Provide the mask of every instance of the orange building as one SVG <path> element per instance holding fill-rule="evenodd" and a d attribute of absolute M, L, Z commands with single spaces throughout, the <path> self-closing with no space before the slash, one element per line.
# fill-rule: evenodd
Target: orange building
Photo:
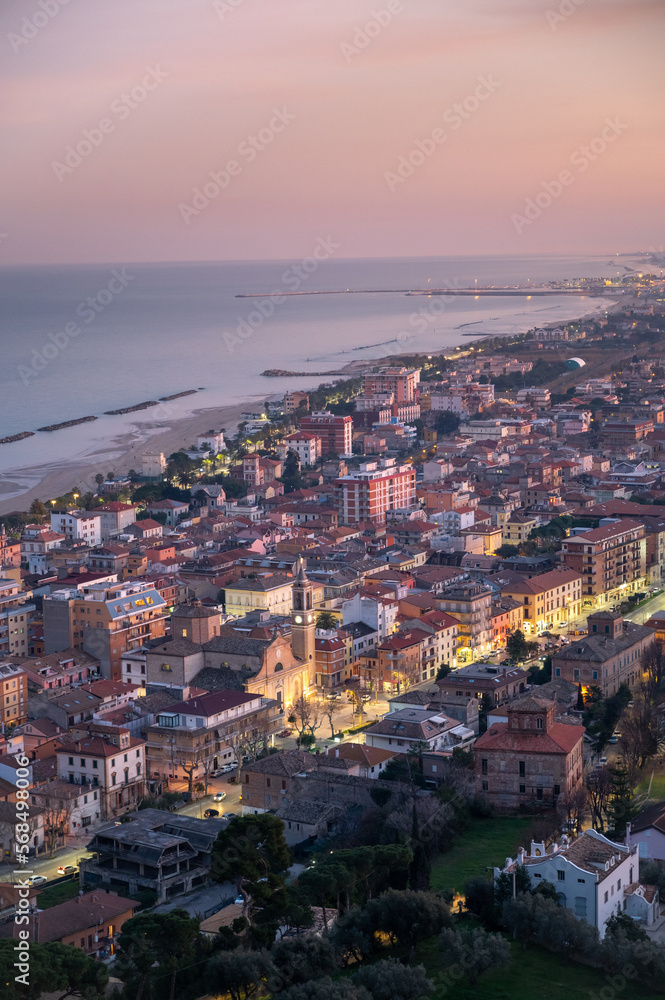
<path fill-rule="evenodd" d="M 340 524 L 353 524 L 370 521 L 374 524 L 384 524 L 387 512 L 395 510 L 413 510 L 416 505 L 416 470 L 411 466 L 396 466 L 393 460 L 382 460 L 378 463 L 364 463 L 359 471 L 340 478 L 335 481 L 335 492 Z"/>
<path fill-rule="evenodd" d="M 644 524 L 636 520 L 625 518 L 583 533 L 571 536 L 562 542 L 562 556 L 565 567 L 582 575 L 582 596 L 585 603 L 606 603 L 610 600 L 639 589 L 645 583 L 646 565 L 646 534 Z"/>
<path fill-rule="evenodd" d="M 0 718 L 3 733 L 6 726 L 21 725 L 28 720 L 28 699 L 27 674 L 16 665 L 9 663 L 0 663 Z"/>

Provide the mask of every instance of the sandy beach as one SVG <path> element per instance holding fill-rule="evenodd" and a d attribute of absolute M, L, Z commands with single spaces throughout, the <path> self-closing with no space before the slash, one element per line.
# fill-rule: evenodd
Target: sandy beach
<path fill-rule="evenodd" d="M 135 421 L 135 433 L 122 435 L 109 442 L 109 446 L 87 457 L 85 462 L 75 461 L 42 468 L 44 475 L 32 486 L 20 495 L 0 500 L 0 514 L 27 510 L 34 499 L 46 500 L 57 497 L 75 487 L 85 491 L 96 490 L 95 474 L 112 471 L 118 476 L 132 469 L 141 470 L 141 455 L 147 451 L 163 451 L 166 457 L 174 452 L 193 443 L 199 434 L 225 428 L 228 438 L 234 435 L 241 420 L 241 413 L 256 404 L 249 401 L 240 405 L 199 410 L 187 418 L 176 421 L 162 430 L 154 430 L 161 425 L 153 420 Z M 27 467 L 11 473 L 0 484 L 2 492 L 12 492 L 12 483 L 20 489 L 23 472 L 27 480 L 34 480 L 37 469 Z"/>

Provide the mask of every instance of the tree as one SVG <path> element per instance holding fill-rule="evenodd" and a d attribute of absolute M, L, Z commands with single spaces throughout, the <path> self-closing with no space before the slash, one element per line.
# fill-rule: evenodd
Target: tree
<path fill-rule="evenodd" d="M 316 628 L 324 630 L 329 630 L 336 629 L 338 625 L 338 619 L 332 611 L 324 610 L 317 615 L 316 622 Z"/>
<path fill-rule="evenodd" d="M 349 979 L 333 980 L 328 976 L 304 984 L 293 986 L 279 994 L 279 1000 L 372 1000 L 370 993 L 363 986 L 358 986 Z M 233 996 L 231 1000 L 237 1000 Z"/>
<path fill-rule="evenodd" d="M 301 488 L 303 481 L 301 470 L 300 459 L 296 451 L 289 449 L 283 464 L 281 480 L 285 488 L 285 493 L 289 493 L 293 491 Z"/>
<path fill-rule="evenodd" d="M 138 1000 L 144 994 L 152 996 L 156 983 L 168 981 L 168 999 L 174 1000 L 178 976 L 189 964 L 194 954 L 200 933 L 199 920 L 191 918 L 185 910 L 175 909 L 165 914 L 149 913 L 135 917 L 123 924 L 118 946 L 117 966 L 125 983 L 126 996 Z"/>
<path fill-rule="evenodd" d="M 283 877 L 291 862 L 289 849 L 284 838 L 284 824 L 276 816 L 266 813 L 262 814 L 236 817 L 220 832 L 212 848 L 211 873 L 213 879 L 221 883 L 231 878 L 246 879 L 255 882 L 270 872 Z"/>
<path fill-rule="evenodd" d="M 369 916 L 364 909 L 354 906 L 338 919 L 331 932 L 331 941 L 342 955 L 343 965 L 352 962 L 361 962 L 366 958 L 370 956 L 377 946 Z"/>
<path fill-rule="evenodd" d="M 267 976 L 272 972 L 272 963 L 266 951 L 234 951 L 217 952 L 208 962 L 205 969 L 204 979 L 206 991 L 216 996 L 229 994 L 232 1000 L 248 1000 L 257 994 Z"/>
<path fill-rule="evenodd" d="M 72 810 L 72 799 L 62 799 L 49 795 L 44 794 L 42 809 L 45 840 L 49 851 L 49 857 L 52 858 L 59 844 L 64 842 L 64 836 L 68 833 Z"/>
<path fill-rule="evenodd" d="M 302 742 L 304 736 L 308 735 L 315 738 L 315 733 L 321 726 L 325 717 L 322 711 L 322 707 L 318 699 L 309 699 L 302 694 L 292 704 L 288 721 L 295 726 L 298 733 L 298 743 Z"/>
<path fill-rule="evenodd" d="M 495 881 L 495 899 L 498 905 L 501 905 L 505 900 L 510 899 L 520 894 L 528 894 L 531 890 L 531 881 L 526 867 L 522 865 L 516 865 L 514 873 L 505 872 L 501 873 Z"/>
<path fill-rule="evenodd" d="M 334 716 L 340 712 L 342 708 L 342 703 L 340 698 L 329 695 L 326 695 L 322 700 L 322 710 L 329 723 L 331 730 L 331 738 L 335 738 Z"/>
<path fill-rule="evenodd" d="M 649 941 L 647 933 L 630 917 L 625 913 L 612 913 L 612 914 L 605 924 L 607 934 L 614 936 L 621 930 L 630 941 Z"/>
<path fill-rule="evenodd" d="M 528 645 L 522 630 L 517 629 L 508 636 L 506 643 L 506 650 L 510 658 L 515 661 L 519 660 L 523 660 L 527 657 L 528 651 Z"/>
<path fill-rule="evenodd" d="M 421 965 L 410 967 L 406 966 L 396 958 L 390 958 L 365 967 L 351 977 L 353 983 L 368 990 L 374 1000 L 417 1000 L 431 995 L 434 990 L 434 983 L 427 978 L 425 967 Z"/>
<path fill-rule="evenodd" d="M 617 762 L 614 767 L 610 768 L 611 786 L 609 804 L 609 819 L 612 835 L 623 838 L 626 830 L 626 824 L 632 820 L 639 810 L 639 806 L 636 800 L 628 771 L 621 763 Z"/>
<path fill-rule="evenodd" d="M 586 813 L 588 802 L 588 794 L 586 788 L 582 785 L 575 787 L 572 791 L 566 791 L 563 795 L 559 796 L 556 806 L 558 815 L 564 817 L 569 829 L 581 830 L 583 819 Z"/>
<path fill-rule="evenodd" d="M 653 703 L 658 693 L 662 691 L 665 678 L 665 654 L 660 643 L 654 643 L 644 651 L 642 658 L 643 684 L 644 697 L 647 702 Z"/>
<path fill-rule="evenodd" d="M 366 908 L 374 930 L 386 934 L 394 946 L 397 942 L 408 950 L 411 958 L 418 942 L 439 932 L 445 927 L 450 925 L 450 914 L 448 906 L 441 898 L 430 893 L 390 889 L 377 898 L 369 901 Z"/>
<path fill-rule="evenodd" d="M 476 984 L 482 974 L 492 968 L 501 968 L 510 964 L 510 945 L 501 934 L 488 932 L 482 928 L 459 931 L 448 928 L 443 930 L 440 939 L 441 949 L 465 970 L 472 986 Z"/>
<path fill-rule="evenodd" d="M 333 974 L 338 969 L 338 955 L 327 937 L 320 938 L 313 935 L 306 935 L 295 939 L 278 942 L 271 950 L 271 956 L 277 975 L 277 982 L 270 985 L 274 989 L 281 989 L 294 984 L 310 982 L 310 980 Z"/>
<path fill-rule="evenodd" d="M 104 483 L 105 479 L 104 474 L 100 473 L 97 473 L 94 478 L 95 482 L 96 482 L 97 486 L 101 486 Z"/>
<path fill-rule="evenodd" d="M 39 524 L 43 523 L 47 516 L 48 512 L 46 506 L 42 501 L 35 499 L 31 504 L 29 510 L 30 517 L 34 522 Z"/>
<path fill-rule="evenodd" d="M 464 897 L 467 910 L 479 918 L 483 924 L 491 925 L 495 922 L 496 914 L 494 891 L 494 884 L 486 879 L 479 877 L 466 882 L 464 889 Z"/>

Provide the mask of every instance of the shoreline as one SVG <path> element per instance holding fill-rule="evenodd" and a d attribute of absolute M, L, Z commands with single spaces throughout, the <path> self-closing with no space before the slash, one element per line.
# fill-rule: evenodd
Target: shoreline
<path fill-rule="evenodd" d="M 6 496 L 0 496 L 0 516 L 15 511 L 26 511 L 34 499 L 47 501 L 76 487 L 83 491 L 96 491 L 94 475 L 111 467 L 115 475 L 121 476 L 131 469 L 140 469 L 142 453 L 151 450 L 164 452 L 166 457 L 211 429 L 218 430 L 224 427 L 228 438 L 234 435 L 241 420 L 241 413 L 266 399 L 266 392 L 239 403 L 201 408 L 184 417 L 177 417 L 172 420 L 135 422 L 129 431 L 108 439 L 107 443 L 88 454 L 37 469 L 33 466 L 18 466 L 0 475 L 0 489 Z M 351 360 L 334 375 L 338 378 L 350 378 L 371 366 L 393 363 L 412 356 L 414 352 L 402 351 L 370 359 Z M 602 307 L 599 302 L 595 309 L 585 311 L 582 315 L 562 321 L 551 320 L 539 325 L 532 325 L 534 317 L 521 333 L 540 328 L 552 328 L 572 322 L 580 322 L 596 318 Z M 617 312 L 629 305 L 628 296 L 621 301 L 608 301 L 604 307 L 607 312 Z M 480 340 L 516 336 L 517 332 L 498 334 L 479 331 L 472 335 Z M 456 349 L 469 350 L 464 343 L 453 346 L 445 346 L 427 353 L 453 354 Z M 198 390 L 172 394 L 173 399 L 192 394 Z M 311 373 L 313 379 L 320 378 L 322 373 Z M 311 388 L 317 388 L 320 382 L 315 382 Z"/>

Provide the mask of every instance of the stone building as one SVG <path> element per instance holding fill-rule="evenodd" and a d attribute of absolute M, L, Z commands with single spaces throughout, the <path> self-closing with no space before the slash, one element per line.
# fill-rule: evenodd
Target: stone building
<path fill-rule="evenodd" d="M 616 693 L 619 687 L 624 684 L 633 689 L 639 686 L 643 678 L 642 655 L 656 640 L 656 632 L 651 628 L 624 620 L 621 614 L 607 610 L 588 616 L 588 634 L 583 638 L 555 652 L 552 657 L 552 678 L 563 678 L 582 686 L 583 692 L 593 687 L 600 687 L 604 698 Z"/>

